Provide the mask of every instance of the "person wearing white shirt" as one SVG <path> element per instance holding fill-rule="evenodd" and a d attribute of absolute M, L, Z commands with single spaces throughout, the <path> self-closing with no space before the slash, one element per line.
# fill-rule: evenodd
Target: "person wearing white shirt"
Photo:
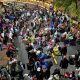
<path fill-rule="evenodd" d="M 9 64 L 12 64 L 17 62 L 17 59 L 13 58 L 11 58 L 11 61 L 10 59 Z"/>
<path fill-rule="evenodd" d="M 13 33 L 11 32 L 13 31 L 10 31 L 9 36 L 10 39 L 12 40 Z"/>

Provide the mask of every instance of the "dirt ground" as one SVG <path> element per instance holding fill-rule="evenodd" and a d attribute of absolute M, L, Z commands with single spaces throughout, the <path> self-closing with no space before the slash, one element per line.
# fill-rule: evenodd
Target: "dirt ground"
<path fill-rule="evenodd" d="M 1 65 L 5 66 L 7 63 L 9 59 L 6 55 L 6 50 L 2 50 L 4 51 L 0 51 L 0 65 Z"/>

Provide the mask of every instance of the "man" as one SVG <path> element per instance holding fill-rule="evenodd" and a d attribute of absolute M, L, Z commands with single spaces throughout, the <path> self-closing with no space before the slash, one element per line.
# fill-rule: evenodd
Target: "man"
<path fill-rule="evenodd" d="M 66 57 L 65 55 L 62 60 L 60 62 L 60 66 L 62 70 L 64 76 L 64 72 L 65 74 L 67 67 L 68 69 L 68 64 L 69 62 L 67 58 Z"/>
<path fill-rule="evenodd" d="M 67 53 L 67 48 L 66 44 L 63 44 L 62 48 L 61 49 L 61 55 L 66 55 Z"/>

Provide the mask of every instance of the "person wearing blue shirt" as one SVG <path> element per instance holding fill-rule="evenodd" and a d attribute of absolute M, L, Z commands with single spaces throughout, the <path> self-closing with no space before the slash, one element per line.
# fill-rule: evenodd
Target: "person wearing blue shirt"
<path fill-rule="evenodd" d="M 9 20 L 12 21 L 14 20 L 14 17 L 13 16 L 9 16 Z"/>
<path fill-rule="evenodd" d="M 46 59 L 47 57 L 47 55 L 46 54 L 42 52 L 42 53 L 39 54 L 39 59 L 42 60 Z"/>
<path fill-rule="evenodd" d="M 46 61 L 45 60 L 42 64 L 43 76 L 46 78 L 44 79 L 48 79 L 50 75 L 49 63 Z"/>
<path fill-rule="evenodd" d="M 51 29 L 51 34 L 53 34 L 55 30 L 54 22 L 51 22 L 49 26 L 50 31 Z"/>
<path fill-rule="evenodd" d="M 49 63 L 46 61 L 45 61 L 41 64 L 44 65 L 48 70 L 49 66 Z"/>

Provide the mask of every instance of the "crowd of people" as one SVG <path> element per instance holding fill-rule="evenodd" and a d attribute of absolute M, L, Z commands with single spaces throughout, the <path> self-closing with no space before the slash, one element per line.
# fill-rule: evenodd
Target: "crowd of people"
<path fill-rule="evenodd" d="M 7 63 L 3 65 L 0 64 L 0 80 L 16 80 L 14 79 L 19 80 L 21 79 L 19 78 L 23 79 L 22 78 L 21 74 L 24 74 L 22 73 L 24 68 L 22 62 L 18 60 L 17 55 L 18 57 L 18 50 L 15 45 L 14 42 L 14 38 L 16 37 L 17 39 L 16 26 L 15 28 L 13 23 L 15 22 L 13 20 L 15 16 L 13 18 L 14 12 L 13 14 L 14 11 L 10 9 L 13 9 L 8 7 L 10 6 L 5 6 L 5 5 L 1 3 L 0 5 L 0 9 L 4 9 L 2 10 L 4 11 L 0 10 L 2 11 L 0 14 L 0 51 L 3 51 L 3 55 L 4 53 L 7 57 L 6 61 Z M 18 78 L 15 78 L 16 75 Z M 6 50 L 6 54 L 5 52 Z"/>
<path fill-rule="evenodd" d="M 7 51 L 6 54 L 10 59 L 8 63 L 12 68 L 9 70 L 11 71 L 7 70 L 11 77 L 10 80 L 14 80 L 15 80 L 14 76 L 18 75 L 19 78 L 16 80 L 22 80 L 27 77 L 29 76 L 31 80 L 45 80 L 43 79 L 50 80 L 60 80 L 63 75 L 64 79 L 68 78 L 71 80 L 80 80 L 80 61 L 79 54 L 80 56 L 80 52 L 78 49 L 78 53 L 68 58 L 67 57 L 67 47 L 70 46 L 76 46 L 77 44 L 80 45 L 80 28 L 75 24 L 73 24 L 69 21 L 71 20 L 68 14 L 58 11 L 54 11 L 52 6 L 50 6 L 49 12 L 47 9 L 39 7 L 32 8 L 28 8 L 28 6 L 24 5 L 23 8 L 19 9 L 14 8 L 13 6 L 8 8 L 4 7 L 4 9 L 1 16 L 0 17 L 0 50 L 4 50 L 6 47 Z M 14 43 L 15 36 L 17 38 L 18 36 L 22 36 L 22 42 L 26 45 L 26 49 L 28 56 L 29 63 L 27 63 L 27 68 L 30 72 L 30 74 L 29 75 L 25 74 L 23 76 L 24 67 L 20 61 L 17 61 L 16 56 L 16 48 L 13 43 Z M 61 68 L 55 68 L 52 75 L 50 74 L 50 70 L 52 66 L 54 67 L 53 61 L 49 59 L 53 58 L 54 62 L 58 65 L 56 59 L 55 61 L 55 56 L 61 56 L 62 59 L 61 60 L 59 64 L 59 67 Z M 68 65 L 75 65 L 75 67 L 77 67 L 78 72 L 76 77 L 75 70 L 71 73 L 67 72 Z M 20 69 L 16 71 L 16 65 L 19 69 L 20 66 Z M 8 78 L 7 78 L 3 80 L 9 80 Z M 1 76 L 2 75 L 1 72 L 3 71 L 0 71 Z M 8 4 L 8 5 L 12 6 L 9 4 Z M 2 5 L 1 7 L 3 7 Z M 19 68 L 18 66 L 19 64 Z"/>

